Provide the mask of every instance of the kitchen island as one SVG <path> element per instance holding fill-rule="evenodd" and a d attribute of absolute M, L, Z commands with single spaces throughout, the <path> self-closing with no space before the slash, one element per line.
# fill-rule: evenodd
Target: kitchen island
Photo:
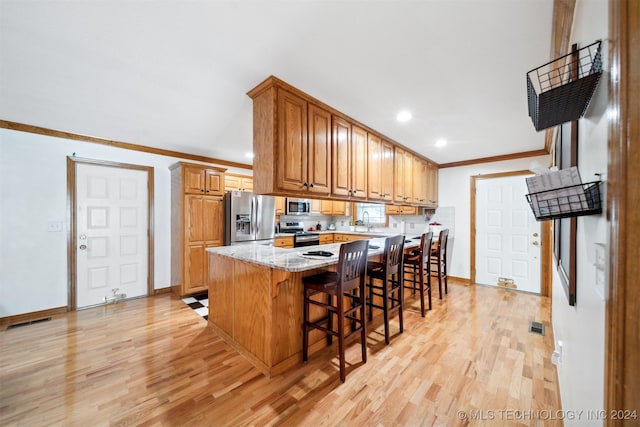
<path fill-rule="evenodd" d="M 335 270 L 337 265 L 340 243 L 290 249 L 258 245 L 244 245 L 209 248 L 209 275 L 208 279 L 209 297 L 209 326 L 216 330 L 226 341 L 247 358 L 269 378 L 302 361 L 302 325 L 303 291 L 302 278 L 326 270 Z M 370 245 L 379 248 L 369 248 L 369 258 L 379 257 L 384 251 L 384 237 L 378 236 L 372 238 L 363 234 L 363 239 L 370 239 Z M 326 345 L 325 334 L 315 329 L 310 336 L 310 353 Z M 309 250 L 322 250 L 334 253 L 330 258 L 305 256 Z M 418 247 L 420 241 L 413 239 L 405 243 L 405 249 Z M 321 311 L 311 311 L 311 317 L 320 315 Z"/>

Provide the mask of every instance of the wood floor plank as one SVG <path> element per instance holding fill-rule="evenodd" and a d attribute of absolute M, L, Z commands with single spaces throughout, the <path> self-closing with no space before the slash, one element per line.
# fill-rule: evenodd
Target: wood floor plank
<path fill-rule="evenodd" d="M 435 299 L 433 308 L 423 319 L 415 309 L 405 311 L 405 332 L 399 335 L 396 318 L 391 319 L 393 342 L 385 346 L 379 322 L 369 329 L 369 355 L 367 364 L 361 364 L 359 345 L 350 345 L 346 353 L 348 375 L 344 385 L 339 380 L 335 345 L 312 354 L 308 363 L 297 365 L 269 380 L 217 335 L 200 316 L 175 297 L 167 294 L 53 316 L 53 320 L 0 331 L 0 425 L 109 425 L 116 426 L 149 425 L 223 426 L 250 425 L 309 426 L 334 425 L 364 426 L 377 425 L 492 425 L 486 420 L 461 419 L 457 411 L 479 414 L 487 410 L 554 411 L 560 409 L 555 366 L 549 363 L 553 345 L 548 298 L 480 286 L 452 285 L 443 300 Z M 532 319 L 546 324 L 547 336 L 528 333 L 528 324 Z M 543 425 L 534 420 L 514 420 L 508 425 Z"/>

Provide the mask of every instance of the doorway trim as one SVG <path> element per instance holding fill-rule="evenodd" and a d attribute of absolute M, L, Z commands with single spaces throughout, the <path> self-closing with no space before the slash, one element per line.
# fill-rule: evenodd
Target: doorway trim
<path fill-rule="evenodd" d="M 471 176 L 470 191 L 470 283 L 475 285 L 476 279 L 476 196 L 477 180 L 484 179 L 492 179 L 516 176 L 531 175 L 532 171 L 527 170 L 514 171 L 488 174 L 484 174 Z M 541 273 L 540 277 L 541 279 L 540 296 L 551 296 L 551 268 L 552 254 L 551 221 L 543 221 L 541 224 Z"/>
<path fill-rule="evenodd" d="M 68 265 L 68 311 L 75 311 L 77 307 L 77 289 L 76 258 L 77 224 L 76 211 L 77 205 L 76 182 L 76 165 L 81 164 L 90 164 L 115 168 L 138 170 L 147 172 L 148 187 L 147 191 L 148 215 L 147 221 L 148 225 L 147 242 L 147 295 L 152 296 L 154 292 L 153 284 L 154 258 L 153 244 L 154 240 L 154 225 L 153 221 L 154 215 L 154 167 L 138 165 L 82 158 L 67 156 L 67 216 L 69 224 L 67 239 Z"/>

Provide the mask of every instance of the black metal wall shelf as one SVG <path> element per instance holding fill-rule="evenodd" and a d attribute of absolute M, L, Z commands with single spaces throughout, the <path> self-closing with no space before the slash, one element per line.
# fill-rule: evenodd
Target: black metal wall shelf
<path fill-rule="evenodd" d="M 598 214 L 602 213 L 602 208 L 600 190 L 600 185 L 601 181 L 596 181 L 550 190 L 527 194 L 527 200 L 537 221 L 540 221 L 570 217 Z"/>
<path fill-rule="evenodd" d="M 527 87 L 529 114 L 537 132 L 569 121 L 576 120 L 583 116 L 602 74 L 601 41 L 599 40 L 594 43 L 563 56 L 532 70 L 527 73 Z"/>

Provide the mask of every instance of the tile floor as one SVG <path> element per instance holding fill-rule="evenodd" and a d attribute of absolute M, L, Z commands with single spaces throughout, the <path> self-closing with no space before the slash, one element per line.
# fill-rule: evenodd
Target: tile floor
<path fill-rule="evenodd" d="M 190 297 L 182 298 L 182 301 L 190 307 L 197 313 L 203 317 L 206 321 L 208 318 L 208 293 L 203 293 L 205 294 L 195 295 Z"/>

